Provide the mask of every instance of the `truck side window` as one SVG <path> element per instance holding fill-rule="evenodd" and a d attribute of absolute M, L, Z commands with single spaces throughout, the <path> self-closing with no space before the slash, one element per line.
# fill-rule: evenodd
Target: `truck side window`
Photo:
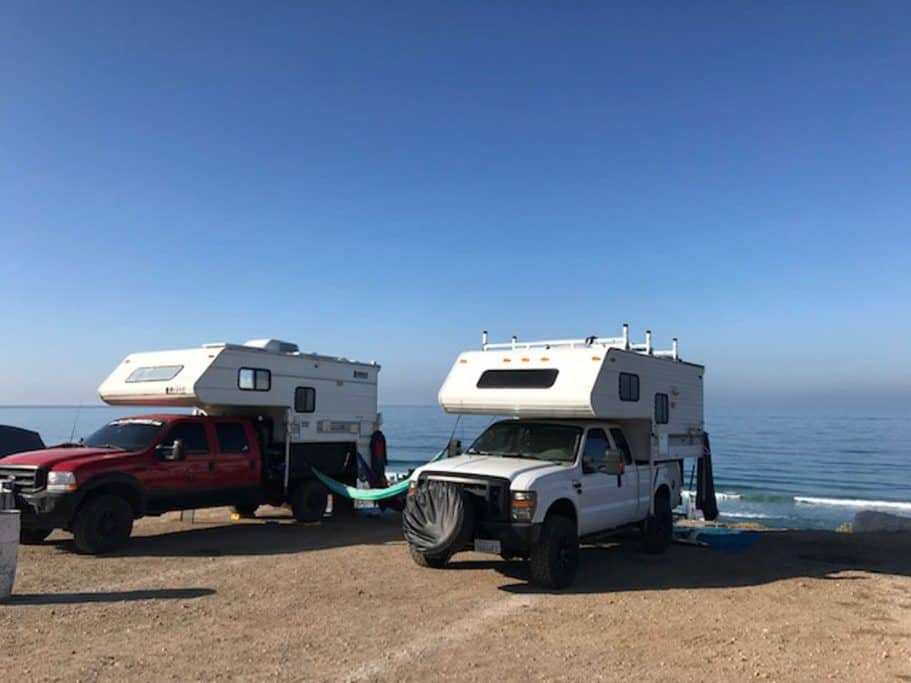
<path fill-rule="evenodd" d="M 621 372 L 619 375 L 619 397 L 621 401 L 628 401 L 635 402 L 639 401 L 639 376 L 635 374 Z"/>
<path fill-rule="evenodd" d="M 596 429 L 590 429 L 586 437 L 585 446 L 583 452 L 583 460 L 591 463 L 596 466 L 604 462 L 606 458 L 606 450 L 610 447 L 607 436 L 603 429 L 598 428 Z"/>
<path fill-rule="evenodd" d="M 179 439 L 183 442 L 185 451 L 188 455 L 193 454 L 207 454 L 209 451 L 209 446 L 205 428 L 203 424 L 199 422 L 180 422 L 173 427 L 165 439 L 165 443 L 172 442 Z"/>
<path fill-rule="evenodd" d="M 249 447 L 246 430 L 242 424 L 234 422 L 227 422 L 223 423 L 216 423 L 215 428 L 220 453 L 249 453 Z"/>
<path fill-rule="evenodd" d="M 633 460 L 632 457 L 632 453 L 628 443 L 622 430 L 618 428 L 612 428 L 610 432 L 616 446 L 624 455 L 624 458 L 627 465 L 631 465 Z"/>

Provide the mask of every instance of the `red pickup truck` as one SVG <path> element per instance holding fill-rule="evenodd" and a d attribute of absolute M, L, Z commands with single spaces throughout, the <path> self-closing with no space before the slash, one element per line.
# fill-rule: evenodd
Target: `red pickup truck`
<path fill-rule="evenodd" d="M 113 420 L 80 443 L 16 454 L 0 460 L 0 479 L 13 480 L 17 506 L 22 512 L 21 543 L 41 543 L 55 528 L 72 531 L 79 552 L 95 554 L 117 549 L 127 542 L 135 519 L 168 511 L 232 505 L 241 514 L 252 515 L 260 504 L 291 504 L 294 517 L 300 521 L 316 521 L 324 514 L 327 502 L 327 489 L 313 477 L 311 466 L 352 485 L 358 474 L 355 442 L 293 444 L 289 472 L 285 475 L 285 445 L 272 443 L 269 420 L 185 415 L 151 415 Z"/>

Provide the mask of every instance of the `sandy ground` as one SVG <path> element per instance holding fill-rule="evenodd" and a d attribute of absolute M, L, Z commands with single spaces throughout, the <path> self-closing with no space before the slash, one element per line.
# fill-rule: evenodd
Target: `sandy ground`
<path fill-rule="evenodd" d="M 194 523 L 179 522 L 175 516 L 138 521 L 130 547 L 115 556 L 98 558 L 75 555 L 68 535 L 57 532 L 42 546 L 20 548 L 20 566 L 14 598 L 0 606 L 0 670 L 5 680 L 172 680 L 204 679 L 421 680 L 437 679 L 562 680 L 744 680 L 911 680 L 911 536 L 765 531 L 750 549 L 737 553 L 675 545 L 664 556 L 643 556 L 631 540 L 584 547 L 580 577 L 569 590 L 549 593 L 528 586 L 524 565 L 469 553 L 457 555 L 449 570 L 420 569 L 412 563 L 401 539 L 398 517 L 329 520 L 313 526 L 294 525 L 281 510 L 269 510 L 265 519 L 231 522 L 227 509 L 198 512 Z"/>

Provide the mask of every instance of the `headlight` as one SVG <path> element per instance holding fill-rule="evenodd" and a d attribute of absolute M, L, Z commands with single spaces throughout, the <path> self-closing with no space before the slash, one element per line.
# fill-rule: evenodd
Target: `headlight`
<path fill-rule="evenodd" d="M 67 492 L 76 490 L 77 486 L 74 474 L 71 472 L 57 472 L 53 471 L 48 474 L 47 483 L 47 492 Z"/>
<path fill-rule="evenodd" d="M 412 496 L 415 494 L 417 487 L 417 481 L 415 480 L 411 480 L 409 484 L 409 487 L 407 492 L 407 496 Z"/>
<path fill-rule="evenodd" d="M 536 505 L 536 493 L 533 491 L 512 491 L 511 510 L 511 519 L 515 521 L 530 522 L 534 516 Z"/>

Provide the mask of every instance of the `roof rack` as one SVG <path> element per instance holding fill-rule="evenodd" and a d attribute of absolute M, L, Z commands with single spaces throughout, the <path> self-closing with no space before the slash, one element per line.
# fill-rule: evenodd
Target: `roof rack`
<path fill-rule="evenodd" d="M 655 357 L 672 359 L 679 362 L 678 338 L 672 338 L 672 348 L 668 350 L 654 350 L 652 343 L 652 330 L 645 330 L 645 343 L 630 343 L 629 324 L 623 324 L 623 332 L 621 337 L 603 337 L 592 336 L 580 339 L 568 339 L 519 342 L 517 336 L 513 335 L 511 341 L 506 343 L 489 343 L 487 329 L 482 332 L 481 351 L 496 350 L 512 350 L 538 348 L 589 348 L 594 346 L 604 348 L 615 348 L 634 352 Z"/>

